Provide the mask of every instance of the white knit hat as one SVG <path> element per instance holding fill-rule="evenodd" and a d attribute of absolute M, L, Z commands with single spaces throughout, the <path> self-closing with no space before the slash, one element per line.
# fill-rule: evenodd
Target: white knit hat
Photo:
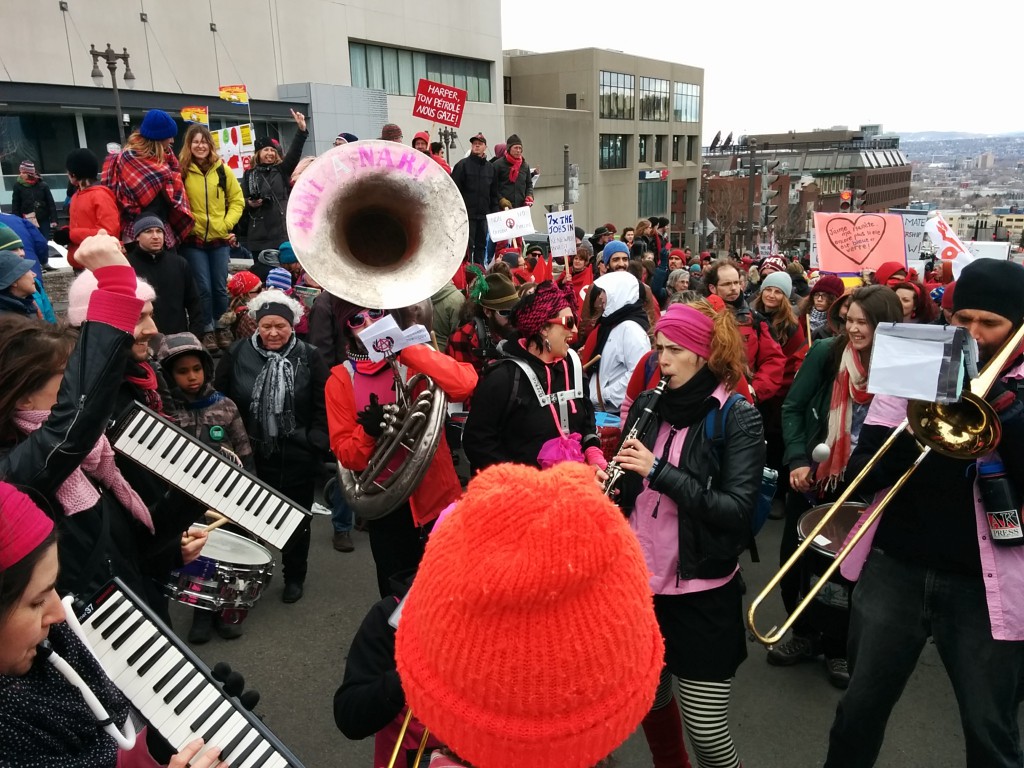
<path fill-rule="evenodd" d="M 763 291 L 766 287 L 773 287 L 778 289 L 783 292 L 787 299 L 791 298 L 793 288 L 792 279 L 788 273 L 784 272 L 774 272 L 769 274 L 763 278 L 759 286 L 759 291 Z"/>

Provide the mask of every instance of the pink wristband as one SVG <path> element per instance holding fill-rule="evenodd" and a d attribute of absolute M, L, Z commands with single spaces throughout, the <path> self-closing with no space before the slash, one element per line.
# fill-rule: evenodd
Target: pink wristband
<path fill-rule="evenodd" d="M 584 453 L 588 464 L 598 467 L 603 470 L 606 469 L 608 463 L 604 456 L 603 451 L 597 447 L 592 446 L 585 449 Z"/>
<path fill-rule="evenodd" d="M 97 288 L 90 296 L 86 317 L 87 321 L 100 322 L 111 326 L 133 335 L 145 303 L 136 297 L 136 276 L 134 271 L 129 265 L 113 265 L 96 270 Z"/>

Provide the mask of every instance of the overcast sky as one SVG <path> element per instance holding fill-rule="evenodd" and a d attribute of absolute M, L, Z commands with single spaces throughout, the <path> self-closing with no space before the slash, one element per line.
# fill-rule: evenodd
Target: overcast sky
<path fill-rule="evenodd" d="M 702 67 L 705 71 L 703 131 L 706 145 L 717 131 L 745 134 L 881 123 L 887 132 L 936 130 L 992 133 L 1024 130 L 1022 92 L 1017 81 L 1021 65 L 1019 35 L 1024 16 L 1024 4 L 1017 2 L 981 7 L 941 0 L 929 3 L 889 2 L 884 4 L 824 3 L 809 0 L 701 2 L 686 0 L 648 0 L 636 3 L 571 0 L 501 0 L 503 47 L 539 52 L 594 47 Z"/>

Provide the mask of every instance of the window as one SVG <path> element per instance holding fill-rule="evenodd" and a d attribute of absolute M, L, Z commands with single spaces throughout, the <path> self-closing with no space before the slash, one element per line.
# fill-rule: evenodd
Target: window
<path fill-rule="evenodd" d="M 644 135 L 640 135 L 638 139 L 638 163 L 648 163 L 648 154 L 647 150 L 648 142 L 648 137 Z"/>
<path fill-rule="evenodd" d="M 673 102 L 673 119 L 680 122 L 700 122 L 700 85 L 676 82 L 674 86 Z"/>
<path fill-rule="evenodd" d="M 698 162 L 699 148 L 697 138 L 699 137 L 691 135 L 692 136 L 687 136 L 687 141 L 686 160 L 690 162 Z"/>
<path fill-rule="evenodd" d="M 667 210 L 668 190 L 668 180 L 664 181 L 647 181 L 638 183 L 638 217 L 648 217 L 652 215 L 661 215 Z"/>
<path fill-rule="evenodd" d="M 600 134 L 600 154 L 599 165 L 600 169 L 617 169 L 626 168 L 626 154 L 627 136 L 612 134 Z"/>
<path fill-rule="evenodd" d="M 672 162 L 680 162 L 680 145 L 683 137 L 677 136 L 672 136 Z"/>
<path fill-rule="evenodd" d="M 512 80 L 511 76 L 503 76 L 503 104 L 512 104 Z"/>
<path fill-rule="evenodd" d="M 664 152 L 667 136 L 661 135 L 657 135 L 655 138 L 655 144 L 654 163 L 664 163 Z"/>
<path fill-rule="evenodd" d="M 655 78 L 640 77 L 640 91 L 639 95 L 641 120 L 664 121 L 669 121 L 669 81 Z"/>
<path fill-rule="evenodd" d="M 491 99 L 490 62 L 363 43 L 351 42 L 349 46 L 352 87 L 380 89 L 391 95 L 414 96 L 419 79 L 429 79 L 466 90 L 468 101 L 489 103 Z M 511 103 L 511 78 L 505 77 L 504 82 L 505 103 Z"/>
<path fill-rule="evenodd" d="M 78 147 L 78 135 L 74 116 L 70 114 L 30 113 L 17 115 L 7 114 L 0 116 L 0 167 L 5 175 L 17 175 L 20 162 L 24 160 L 34 160 L 38 174 L 64 174 L 65 160 L 70 147 Z M 117 140 L 116 124 L 111 120 L 114 130 L 105 141 Z M 104 158 L 105 149 L 96 156 Z M 59 192 L 55 186 L 53 192 Z"/>
<path fill-rule="evenodd" d="M 634 95 L 635 79 L 633 75 L 612 72 L 600 71 L 599 76 L 599 116 L 603 118 L 633 120 L 635 115 L 634 108 Z"/>
<path fill-rule="evenodd" d="M 577 109 L 577 93 L 567 93 L 565 97 L 565 108 L 574 110 Z"/>

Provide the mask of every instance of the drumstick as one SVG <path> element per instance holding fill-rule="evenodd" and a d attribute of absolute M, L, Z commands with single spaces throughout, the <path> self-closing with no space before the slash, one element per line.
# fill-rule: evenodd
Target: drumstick
<path fill-rule="evenodd" d="M 584 372 L 601 359 L 601 355 L 599 354 L 593 358 L 589 361 L 583 365 Z"/>
<path fill-rule="evenodd" d="M 205 514 L 207 518 L 213 519 L 214 521 L 206 526 L 205 530 L 209 532 L 218 528 L 232 521 L 227 517 L 212 510 L 207 510 Z"/>

